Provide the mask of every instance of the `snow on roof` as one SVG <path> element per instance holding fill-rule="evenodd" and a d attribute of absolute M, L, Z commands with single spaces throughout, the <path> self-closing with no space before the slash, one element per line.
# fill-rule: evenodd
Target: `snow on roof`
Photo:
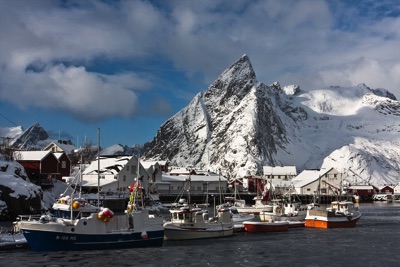
<path fill-rule="evenodd" d="M 293 185 L 297 188 L 299 188 L 311 183 L 319 179 L 320 175 L 320 171 L 318 170 L 304 170 L 298 175 L 294 178 L 292 180 Z"/>
<path fill-rule="evenodd" d="M 263 166 L 263 171 L 264 175 L 297 175 L 296 166 Z"/>
<path fill-rule="evenodd" d="M 132 157 L 133 156 L 124 156 L 120 157 L 100 157 L 100 171 L 107 171 L 104 173 L 112 174 L 116 174 L 129 162 Z M 82 175 L 89 174 L 97 174 L 98 166 L 98 161 L 96 157 L 96 160 L 92 161 L 90 165 L 83 171 Z"/>
<path fill-rule="evenodd" d="M 51 142 L 49 145 L 44 148 L 44 150 L 46 150 L 50 147 L 54 145 L 59 147 L 61 149 L 67 153 L 72 153 L 70 152 L 76 149 L 76 146 L 71 144 L 67 144 L 56 142 Z"/>
<path fill-rule="evenodd" d="M 82 186 L 85 187 L 97 187 L 98 185 L 98 180 L 96 179 L 89 179 L 85 180 L 82 180 Z M 117 183 L 117 181 L 115 179 L 111 178 L 106 178 L 104 179 L 99 179 L 100 183 L 100 187 L 106 185 L 112 184 L 113 183 Z"/>
<path fill-rule="evenodd" d="M 55 155 L 57 159 L 61 159 L 59 158 L 64 154 L 66 153 L 63 152 L 54 152 L 53 154 Z"/>
<path fill-rule="evenodd" d="M 155 165 L 159 163 L 155 161 L 153 161 L 150 162 L 149 160 L 148 162 L 144 161 L 140 161 L 140 163 L 145 169 L 149 169 L 150 167 Z"/>
<path fill-rule="evenodd" d="M 184 174 L 188 175 L 190 171 L 189 169 L 185 168 L 174 168 L 176 169 L 172 169 L 170 172 L 170 174 Z"/>
<path fill-rule="evenodd" d="M 205 181 L 216 182 L 220 180 L 222 181 L 220 182 L 225 182 L 229 181 L 225 177 L 217 175 L 177 175 L 179 176 L 174 175 L 162 174 L 162 181 L 165 182 L 183 182 L 190 178 L 192 182 Z"/>
<path fill-rule="evenodd" d="M 371 185 L 353 185 L 349 187 L 349 189 L 364 190 L 372 190 L 375 188 Z"/>
<path fill-rule="evenodd" d="M 14 158 L 18 160 L 25 161 L 40 161 L 48 155 L 52 151 L 18 151 L 14 152 Z"/>

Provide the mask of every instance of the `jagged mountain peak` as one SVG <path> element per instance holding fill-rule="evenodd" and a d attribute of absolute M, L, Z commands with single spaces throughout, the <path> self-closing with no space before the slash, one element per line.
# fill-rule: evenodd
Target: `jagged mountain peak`
<path fill-rule="evenodd" d="M 215 80 L 209 88 L 212 88 L 225 90 L 228 95 L 236 93 L 238 89 L 242 89 L 247 83 L 253 84 L 254 82 L 255 84 L 256 76 L 249 58 L 247 55 L 244 55 L 240 58 L 227 69 Z"/>
<path fill-rule="evenodd" d="M 248 57 L 244 55 L 227 69 L 204 91 L 197 94 L 188 106 L 184 108 L 161 126 L 152 142 L 146 145 L 145 159 L 153 159 L 170 160 L 172 164 L 183 166 L 192 166 L 218 171 L 229 177 L 239 177 L 247 175 L 262 174 L 262 165 L 295 165 L 298 170 L 322 168 L 325 159 L 330 159 L 329 164 L 341 171 L 351 167 L 366 180 L 380 184 L 393 182 L 388 173 L 398 173 L 400 178 L 400 164 L 392 160 L 400 157 L 400 149 L 396 149 L 400 141 L 398 119 L 400 115 L 400 103 L 391 93 L 384 89 L 372 89 L 364 84 L 351 87 L 334 86 L 327 88 L 303 92 L 298 85 L 281 86 L 278 81 L 268 86 L 256 80 L 256 76 Z M 391 166 L 386 168 L 376 166 Z"/>
<path fill-rule="evenodd" d="M 45 146 L 51 142 L 51 140 L 48 134 L 44 129 L 39 123 L 34 123 L 20 134 L 20 135 L 15 137 L 13 141 L 11 143 L 12 147 L 14 147 L 20 149 L 41 149 Z"/>
<path fill-rule="evenodd" d="M 236 173 L 240 170 L 258 172 L 261 167 L 260 163 L 256 162 L 255 158 L 260 158 L 272 160 L 270 153 L 277 150 L 276 146 L 282 144 L 284 139 L 281 134 L 286 132 L 275 111 L 276 100 L 283 91 L 278 83 L 268 86 L 256 81 L 256 76 L 248 57 L 244 55 L 226 70 L 204 91 L 196 95 L 189 104 L 161 126 L 156 136 L 146 150 L 145 155 L 147 159 L 158 158 L 168 159 L 177 165 L 206 166 L 212 166 L 214 170 L 222 168 L 227 172 Z M 275 144 L 265 139 L 274 139 L 273 136 L 277 136 Z M 260 148 L 260 145 L 265 145 L 265 148 Z M 267 147 L 272 152 L 266 151 Z M 259 126 L 260 122 L 264 126 Z"/>

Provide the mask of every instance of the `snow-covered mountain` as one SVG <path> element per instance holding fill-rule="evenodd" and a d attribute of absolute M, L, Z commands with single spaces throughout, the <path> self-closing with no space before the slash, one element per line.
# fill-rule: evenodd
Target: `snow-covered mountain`
<path fill-rule="evenodd" d="M 101 150 L 100 154 L 103 155 L 143 155 L 143 151 L 144 151 L 143 145 L 135 145 L 132 147 L 130 147 L 125 145 L 117 144 L 105 148 Z"/>
<path fill-rule="evenodd" d="M 248 56 L 244 55 L 224 72 L 204 91 L 196 95 L 189 105 L 181 110 L 161 126 L 152 142 L 146 145 L 145 159 L 170 160 L 172 164 L 218 170 L 228 177 L 238 177 L 250 174 L 262 175 L 262 165 L 296 165 L 297 170 L 334 167 L 345 174 L 350 183 L 354 177 L 376 185 L 393 184 L 400 180 L 400 166 L 397 160 L 400 155 L 400 122 L 400 103 L 391 93 L 384 89 L 372 89 L 363 84 L 346 88 L 336 86 L 307 92 L 294 85 L 282 87 L 277 82 L 268 86 L 258 81 Z"/>
<path fill-rule="evenodd" d="M 6 128 L 0 127 L 0 137 L 8 137 L 10 141 L 8 145 L 11 147 L 19 149 L 36 150 L 41 150 L 53 141 L 49 136 L 47 132 L 41 127 L 39 123 L 36 123 L 24 130 L 21 126 Z"/>

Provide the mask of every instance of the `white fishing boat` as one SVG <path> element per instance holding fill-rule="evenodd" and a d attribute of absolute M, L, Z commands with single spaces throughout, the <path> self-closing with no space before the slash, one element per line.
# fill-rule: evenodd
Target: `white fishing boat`
<path fill-rule="evenodd" d="M 88 250 L 115 249 L 162 246 L 164 238 L 163 218 L 152 214 L 142 205 L 137 204 L 143 202 L 142 190 L 138 183 L 139 178 L 136 178 L 136 186 L 132 190 L 130 202 L 126 205 L 126 211 L 115 213 L 107 208 L 92 205 L 83 198 L 73 196 L 61 196 L 53 206 L 54 214 L 41 216 L 39 219 L 34 219 L 30 216 L 21 216 L 17 224 L 27 241 L 31 249 L 35 251 L 55 251 Z M 101 170 L 98 170 L 100 181 L 100 174 Z"/>
<path fill-rule="evenodd" d="M 190 174 L 187 181 L 188 202 L 183 203 L 183 198 L 181 198 L 181 207 L 174 208 L 170 209 L 170 221 L 164 222 L 164 235 L 167 240 L 177 240 L 196 239 L 211 238 L 233 236 L 234 229 L 231 214 L 228 208 L 220 208 L 216 209 L 216 214 L 214 217 L 210 218 L 208 211 L 195 206 L 190 201 Z"/>
<path fill-rule="evenodd" d="M 282 200 L 277 199 L 277 200 L 272 200 L 270 206 L 263 210 L 259 214 L 261 222 L 262 221 L 304 221 L 307 213 L 307 205 L 304 205 L 300 202 L 296 202 L 289 200 L 284 199 Z"/>
<path fill-rule="evenodd" d="M 319 205 L 310 205 L 305 220 L 305 226 L 315 228 L 336 228 L 355 227 L 357 222 L 360 218 L 361 214 L 358 209 L 355 207 L 353 202 L 349 201 L 333 201 L 329 207 L 325 209 L 321 209 Z"/>
<path fill-rule="evenodd" d="M 25 238 L 21 232 L 14 226 L 10 228 L 8 228 L 0 227 L 0 251 L 3 250 L 7 250 L 20 249 L 29 248 L 28 244 Z"/>
<path fill-rule="evenodd" d="M 234 229 L 230 214 L 229 209 L 218 209 L 216 217 L 210 218 L 207 210 L 203 210 L 200 208 L 185 206 L 185 207 L 170 210 L 171 220 L 164 224 L 164 235 L 167 240 L 179 240 L 194 239 L 211 238 L 232 236 Z"/>

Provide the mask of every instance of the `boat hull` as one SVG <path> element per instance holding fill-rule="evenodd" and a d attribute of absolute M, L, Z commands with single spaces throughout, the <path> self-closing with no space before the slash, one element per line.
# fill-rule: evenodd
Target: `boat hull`
<path fill-rule="evenodd" d="M 164 230 L 154 231 L 146 231 L 147 238 L 142 237 L 141 233 L 126 232 L 103 234 L 95 234 L 63 233 L 40 230 L 22 229 L 21 230 L 29 244 L 30 248 L 35 251 L 59 251 L 82 250 L 92 250 L 117 249 L 147 247 L 162 246 L 163 242 Z"/>
<path fill-rule="evenodd" d="M 171 226 L 165 226 L 164 231 L 164 235 L 166 240 L 180 240 L 201 239 L 210 238 L 225 237 L 232 236 L 234 231 L 234 227 L 231 227 L 222 229 L 192 228 L 183 228 Z"/>
<path fill-rule="evenodd" d="M 333 216 L 329 217 L 325 216 L 307 216 L 306 219 L 305 225 L 306 227 L 317 228 L 347 228 L 356 227 L 356 225 L 361 216 L 361 214 L 357 214 L 359 215 L 351 216 Z"/>
<path fill-rule="evenodd" d="M 243 224 L 247 232 L 279 232 L 288 231 L 289 227 L 289 222 L 244 222 Z"/>
<path fill-rule="evenodd" d="M 359 218 L 359 217 L 354 219 L 348 220 L 336 220 L 316 219 L 306 219 L 305 225 L 306 227 L 317 228 L 347 228 L 356 227 L 357 222 Z"/>

